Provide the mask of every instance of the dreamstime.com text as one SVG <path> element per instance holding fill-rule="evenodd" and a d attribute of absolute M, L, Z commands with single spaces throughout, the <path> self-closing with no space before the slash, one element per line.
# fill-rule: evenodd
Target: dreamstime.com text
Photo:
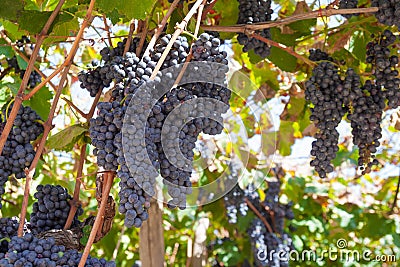
<path fill-rule="evenodd" d="M 282 262 L 322 262 L 326 260 L 332 261 L 345 262 L 385 262 L 387 263 L 396 262 L 396 255 L 375 255 L 369 250 L 365 250 L 361 251 L 353 250 L 347 248 L 347 241 L 344 239 L 339 239 L 336 244 L 336 248 L 331 248 L 324 250 L 320 251 L 306 250 L 300 251 L 287 249 L 277 250 L 269 250 L 266 246 L 258 248 L 257 257 L 259 261 L 266 262 L 271 261 L 278 260 Z"/>

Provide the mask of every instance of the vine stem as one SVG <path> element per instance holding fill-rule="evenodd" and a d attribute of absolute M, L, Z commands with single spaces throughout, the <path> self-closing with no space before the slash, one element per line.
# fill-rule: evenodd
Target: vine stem
<path fill-rule="evenodd" d="M 101 89 L 96 95 L 91 107 L 90 111 L 87 113 L 85 113 L 80 109 L 73 103 L 69 100 L 65 98 L 62 98 L 67 104 L 77 112 L 84 118 L 88 121 L 92 118 L 96 107 L 99 100 L 101 96 L 102 92 Z"/>
<path fill-rule="evenodd" d="M 101 222 L 104 218 L 104 214 L 106 206 L 108 201 L 108 197 L 113 183 L 114 173 L 112 172 L 108 172 L 103 174 L 103 177 L 105 181 L 105 187 L 103 192 L 102 193 L 102 198 L 98 212 L 90 234 L 81 259 L 79 264 L 78 267 L 84 267 L 90 252 L 90 250 L 94 241 Z"/>
<path fill-rule="evenodd" d="M 140 36 L 140 41 L 138 46 L 135 52 L 136 56 L 139 57 L 144 45 L 146 38 L 148 30 L 148 21 L 150 18 L 150 16 L 148 16 L 148 18 L 144 21 L 139 21 L 140 25 L 139 30 L 141 31 Z"/>
<path fill-rule="evenodd" d="M 24 99 L 24 91 L 28 83 L 29 78 L 39 53 L 42 44 L 45 38 L 44 36 L 46 35 L 65 1 L 66 0 L 60 0 L 48 19 L 40 33 L 37 37 L 37 41 L 33 51 L 27 67 L 19 89 L 17 94 L 15 98 L 14 104 L 0 137 L 0 156 L 5 144 L 21 105 Z"/>
<path fill-rule="evenodd" d="M 167 22 L 169 17 L 171 16 L 173 12 L 176 8 L 180 1 L 181 0 L 174 0 L 167 12 L 165 16 L 163 18 L 161 22 L 155 30 L 154 34 L 144 53 L 144 56 L 148 56 L 150 52 L 150 51 L 154 46 L 156 42 L 156 41 L 161 34 Z"/>
<path fill-rule="evenodd" d="M 335 15 L 350 14 L 371 13 L 375 13 L 380 9 L 377 7 L 372 7 L 370 8 L 342 9 L 330 9 L 318 10 L 307 13 L 295 15 L 285 18 L 267 22 L 250 24 L 241 24 L 230 26 L 212 26 L 204 25 L 201 27 L 205 30 L 223 32 L 247 33 L 251 33 L 255 31 L 285 25 L 298 21 L 308 19 L 331 16 Z"/>
<path fill-rule="evenodd" d="M 71 207 L 66 223 L 64 227 L 64 231 L 70 228 L 74 217 L 78 207 L 80 190 L 82 182 L 81 179 L 83 176 L 83 167 L 86 157 L 86 151 L 87 145 L 85 144 L 86 145 L 82 145 L 80 152 L 80 156 L 78 164 L 77 174 L 75 182 L 75 186 L 74 191 L 73 198 L 71 202 Z M 86 114 L 84 113 L 71 102 L 71 103 L 78 112 L 88 121 L 92 118 L 96 107 L 102 93 L 102 92 L 103 91 L 99 90 L 92 104 L 90 111 Z M 64 99 L 68 104 L 69 100 L 65 99 Z"/>
<path fill-rule="evenodd" d="M 63 97 L 62 100 L 63 100 L 73 109 L 77 112 L 83 117 L 87 116 L 86 115 L 82 110 L 77 107 L 74 103 L 67 99 L 68 98 Z"/>
<path fill-rule="evenodd" d="M 197 0 L 191 9 L 182 21 L 183 22 L 179 23 L 176 27 L 176 30 L 173 35 L 157 64 L 150 78 L 150 79 L 154 79 L 164 62 L 166 58 L 174 43 L 186 27 L 189 21 L 193 16 L 198 9 L 201 4 L 202 4 L 203 0 Z"/>
<path fill-rule="evenodd" d="M 86 152 L 87 144 L 82 145 L 80 152 L 80 158 L 79 158 L 77 174 L 75 184 L 73 198 L 71 202 L 71 208 L 65 225 L 64 230 L 70 229 L 74 217 L 78 207 L 79 201 L 79 196 L 81 185 L 82 184 L 81 179 L 83 176 L 83 168 L 84 162 L 86 158 Z M 92 118 L 96 107 L 102 93 L 100 89 L 92 104 L 90 111 L 86 114 L 74 105 L 73 103 L 66 99 L 63 100 L 67 102 L 85 118 L 87 122 Z"/>
<path fill-rule="evenodd" d="M 203 12 L 205 4 L 207 0 L 203 0 L 203 1 L 199 7 L 197 15 L 196 27 L 195 29 L 194 36 L 197 38 L 199 32 L 200 26 L 202 19 Z"/>
<path fill-rule="evenodd" d="M 27 94 L 23 96 L 23 100 L 28 100 L 35 94 L 44 86 L 51 81 L 52 77 L 53 78 L 63 70 L 65 66 L 64 62 L 61 66 L 60 66 L 55 70 L 45 79 L 34 88 Z"/>
<path fill-rule="evenodd" d="M 74 192 L 73 194 L 73 198 L 70 202 L 71 206 L 67 219 L 67 220 L 64 226 L 64 230 L 68 230 L 71 227 L 74 217 L 79 205 L 79 197 L 81 184 L 80 179 L 76 179 L 75 184 Z M 86 157 L 86 152 L 87 144 L 81 145 L 77 172 L 77 177 L 81 177 L 83 174 L 83 168 Z"/>
<path fill-rule="evenodd" d="M 272 233 L 273 233 L 272 227 L 270 225 L 267 221 L 257 209 L 246 197 L 245 200 L 246 203 L 250 208 L 260 219 L 264 224 L 269 232 Z"/>
<path fill-rule="evenodd" d="M 268 45 L 276 47 L 281 49 L 285 51 L 291 55 L 311 66 L 314 66 L 315 64 L 315 63 L 303 56 L 297 53 L 293 50 L 286 46 L 282 44 L 271 40 L 261 36 L 261 35 L 254 33 L 249 36 L 264 42 Z"/>
<path fill-rule="evenodd" d="M 105 14 L 104 13 L 102 17 L 103 19 L 104 25 L 104 29 L 107 33 L 107 37 L 109 45 L 109 47 L 112 47 L 112 43 L 110 31 L 110 28 L 107 22 L 107 18 Z"/>
<path fill-rule="evenodd" d="M 129 51 L 132 39 L 133 33 L 135 30 L 135 20 L 133 19 L 130 24 L 130 27 L 126 43 L 124 48 L 123 55 L 124 55 Z"/>
<path fill-rule="evenodd" d="M 184 74 L 189 64 L 193 57 L 193 52 L 191 47 L 188 55 L 182 68 L 175 81 L 173 86 L 176 87 L 178 87 L 177 86 L 183 77 Z M 197 21 L 195 31 L 193 36 L 195 40 L 196 38 L 197 40 L 199 30 L 200 28 L 200 24 L 204 7 L 205 4 L 207 0 L 203 0 L 202 4 L 199 7 Z"/>
<path fill-rule="evenodd" d="M 79 47 L 79 43 L 85 29 L 92 20 L 92 12 L 95 4 L 95 0 L 91 0 L 86 16 L 82 23 L 80 29 L 68 55 L 64 63 L 65 67 L 62 75 L 60 79 L 59 83 L 49 114 L 47 121 L 43 124 L 44 130 L 43 135 L 41 139 L 34 158 L 29 169 L 25 171 L 26 173 L 25 187 L 24 192 L 24 196 L 22 204 L 20 218 L 20 222 L 18 230 L 18 236 L 21 237 L 23 233 L 23 230 L 26 216 L 29 199 L 31 183 L 37 164 L 44 149 L 47 137 L 53 127 L 52 123 L 55 113 L 59 98 L 60 98 L 64 84 L 66 80 L 75 55 Z"/>

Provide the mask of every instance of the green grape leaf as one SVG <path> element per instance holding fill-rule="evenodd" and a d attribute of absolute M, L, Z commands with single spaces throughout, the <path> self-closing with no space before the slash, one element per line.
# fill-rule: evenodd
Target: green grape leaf
<path fill-rule="evenodd" d="M 65 41 L 68 37 L 69 36 L 74 36 L 75 34 L 79 29 L 79 23 L 77 18 L 73 18 L 70 20 L 56 23 L 53 28 L 51 33 L 50 33 L 48 38 L 45 39 L 43 43 L 46 45 L 47 44 L 51 44 L 57 42 Z M 63 37 L 58 37 L 61 36 Z"/>
<path fill-rule="evenodd" d="M 388 234 L 392 234 L 395 230 L 395 225 L 393 220 L 390 220 L 378 214 L 374 213 L 366 213 L 368 214 L 364 214 L 364 216 L 366 220 L 364 226 L 361 231 L 363 235 L 363 236 L 367 237 L 376 238 L 378 239 Z"/>
<path fill-rule="evenodd" d="M 23 10 L 24 6 L 24 1 L 20 0 L 2 0 L 1 3 L 0 14 L 0 18 L 9 19 L 7 20 L 16 21 L 17 19 L 18 13 Z"/>
<path fill-rule="evenodd" d="M 297 64 L 297 58 L 285 51 L 279 48 L 275 47 L 271 47 L 271 53 L 268 57 L 269 60 L 282 70 L 285 71 L 290 72 L 294 72 L 296 68 Z"/>
<path fill-rule="evenodd" d="M 237 23 L 239 11 L 239 2 L 236 0 L 220 0 L 215 4 L 214 8 L 219 14 L 220 19 L 218 25 L 223 26 L 229 26 L 234 25 Z M 227 33 L 221 32 L 220 35 L 221 39 L 230 39 L 236 34 L 234 33 Z"/>
<path fill-rule="evenodd" d="M 291 152 L 291 147 L 293 144 L 295 139 L 294 136 L 293 122 L 287 121 L 281 121 L 280 127 L 278 135 L 278 149 L 281 155 L 284 156 L 289 156 Z"/>
<path fill-rule="evenodd" d="M 45 88 L 42 88 L 33 96 L 29 100 L 24 102 L 25 104 L 29 106 L 38 113 L 38 114 L 43 120 L 47 120 L 51 105 L 50 101 L 53 97 L 53 93 L 50 91 L 48 87 L 43 87 Z"/>
<path fill-rule="evenodd" d="M 88 130 L 87 128 L 81 125 L 78 124 L 68 127 L 47 139 L 46 147 L 50 149 L 61 150 L 71 150 L 75 143 L 76 143 L 81 139 L 82 139 L 85 134 Z"/>
<path fill-rule="evenodd" d="M 262 151 L 265 155 L 269 156 L 274 154 L 276 150 L 277 142 L 277 132 L 266 132 L 262 134 Z"/>
<path fill-rule="evenodd" d="M 123 15 L 119 13 L 117 9 L 114 8 L 112 11 L 106 13 L 108 19 L 109 18 L 113 24 L 117 24 L 120 20 Z"/>
<path fill-rule="evenodd" d="M 368 39 L 363 32 L 359 32 L 355 35 L 354 39 L 352 52 L 361 62 L 365 62 L 366 60 L 366 48 L 368 41 Z"/>
<path fill-rule="evenodd" d="M 18 64 L 18 65 L 22 70 L 26 70 L 26 69 L 28 65 L 28 63 L 18 55 L 16 56 Z"/>
<path fill-rule="evenodd" d="M 139 0 L 119 0 L 115 1 L 103 0 L 96 1 L 96 6 L 104 12 L 107 13 L 115 9 L 121 14 L 125 15 L 129 19 L 145 19 L 147 15 L 151 10 L 151 9 L 156 2 L 156 0 L 145 0 L 147 1 Z"/>
<path fill-rule="evenodd" d="M 6 20 L 0 20 L 0 21 L 2 25 L 6 31 L 8 36 L 12 41 L 16 41 L 16 40 L 21 38 L 22 36 L 26 34 L 26 32 L 22 30 L 19 29 L 18 25 Z"/>
<path fill-rule="evenodd" d="M 41 12 L 33 10 L 25 11 L 20 12 L 18 19 L 20 29 L 26 30 L 32 34 L 40 33 L 46 23 L 52 12 L 48 11 Z M 49 30 L 49 33 L 51 33 L 55 25 L 65 22 L 70 21 L 75 17 L 65 13 L 60 13 L 55 19 L 52 25 Z"/>
<path fill-rule="evenodd" d="M 2 107 L 11 97 L 12 96 L 9 88 L 8 88 L 6 83 L 4 84 L 0 83 L 0 107 Z"/>
<path fill-rule="evenodd" d="M 286 105 L 284 110 L 280 116 L 281 120 L 290 121 L 294 121 L 292 122 L 298 121 L 299 116 L 301 115 L 306 107 L 306 102 L 304 98 L 291 97 L 289 101 Z"/>
<path fill-rule="evenodd" d="M 182 21 L 184 17 L 184 15 L 180 9 L 175 9 L 171 15 L 170 18 L 167 28 L 167 33 L 171 33 L 172 34 L 175 30 L 175 28 L 176 24 Z"/>
<path fill-rule="evenodd" d="M 87 225 L 85 226 L 84 226 L 82 230 L 83 234 L 83 235 L 80 240 L 80 244 L 85 245 L 87 244 L 90 234 L 92 227 L 93 226 Z"/>
<path fill-rule="evenodd" d="M 296 41 L 296 37 L 294 33 L 289 34 L 285 34 L 281 33 L 281 30 L 277 28 L 272 28 L 270 30 L 272 38 L 270 39 L 274 40 L 274 41 L 291 47 L 295 45 Z"/>
<path fill-rule="evenodd" d="M 10 58 L 14 56 L 14 54 L 13 49 L 9 46 L 8 46 L 6 41 L 4 39 L 0 39 L 0 55 L 4 55 L 5 57 Z"/>

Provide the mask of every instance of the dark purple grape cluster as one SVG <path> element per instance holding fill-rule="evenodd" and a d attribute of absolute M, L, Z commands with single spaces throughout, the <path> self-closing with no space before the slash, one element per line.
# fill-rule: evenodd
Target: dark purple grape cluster
<path fill-rule="evenodd" d="M 74 267 L 78 266 L 80 261 L 82 257 L 82 253 L 81 253 L 76 250 L 67 250 L 62 256 L 56 263 L 56 266 L 69 267 Z M 115 262 L 111 261 L 107 262 L 106 260 L 102 258 L 100 259 L 94 258 L 89 255 L 86 261 L 85 266 L 86 267 L 96 266 L 101 267 L 114 267 L 116 266 Z"/>
<path fill-rule="evenodd" d="M 0 199 L 4 192 L 4 186 L 7 181 L 9 176 L 13 175 L 18 179 L 25 178 L 25 168 L 29 167 L 35 156 L 35 152 L 31 142 L 37 139 L 43 132 L 43 128 L 40 116 L 33 110 L 29 107 L 21 106 L 14 121 L 14 123 L 0 157 Z M 5 119 L 11 110 L 12 106 L 7 110 L 9 111 L 3 110 L 3 116 Z M 0 129 L 2 130 L 6 122 L 0 122 Z"/>
<path fill-rule="evenodd" d="M 199 37 L 195 42 L 192 47 L 193 55 L 193 61 L 201 61 L 214 62 L 226 65 L 228 64 L 227 55 L 226 51 L 220 51 L 221 41 L 219 38 L 207 33 L 202 33 Z"/>
<path fill-rule="evenodd" d="M 377 165 L 378 161 L 374 159 L 374 155 L 377 151 L 377 149 L 380 145 L 379 139 L 382 137 L 382 130 L 381 125 L 383 110 L 385 107 L 384 99 L 382 91 L 380 87 L 375 85 L 370 81 L 368 80 L 363 87 L 354 90 L 354 95 L 357 97 L 352 100 L 352 112 L 347 116 L 351 123 L 353 139 L 354 144 L 358 146 L 359 150 L 359 155 L 358 164 L 362 171 L 362 174 L 369 173 L 373 165 Z"/>
<path fill-rule="evenodd" d="M 28 233 L 21 237 L 13 236 L 8 245 L 8 249 L 6 253 L 0 253 L 0 266 L 9 267 L 25 266 L 26 267 L 60 267 L 58 266 L 67 267 L 77 267 L 82 256 L 83 255 L 75 250 L 66 250 L 63 245 L 57 245 L 54 238 L 40 239 L 29 233 Z M 84 266 L 112 267 L 116 266 L 114 262 L 108 262 L 103 259 L 96 259 L 89 256 Z"/>
<path fill-rule="evenodd" d="M 42 232 L 55 229 L 63 229 L 67 220 L 70 209 L 70 205 L 69 201 L 73 198 L 68 193 L 67 189 L 59 185 L 48 185 L 38 185 L 34 196 L 37 201 L 33 203 L 33 210 L 30 219 L 30 225 L 35 232 Z M 72 227 L 78 226 L 80 223 L 77 217 L 83 214 L 83 209 L 79 208 L 76 213 L 72 223 Z"/>
<path fill-rule="evenodd" d="M 22 36 L 21 39 L 20 39 L 16 41 L 16 45 L 20 51 L 26 53 L 29 57 L 31 53 L 31 52 L 34 48 L 34 46 L 31 42 L 28 36 Z M 7 60 L 8 66 L 9 68 L 14 69 L 15 74 L 19 74 L 20 78 L 22 79 L 25 73 L 25 70 L 21 69 L 18 63 L 17 58 L 18 57 L 14 56 L 8 59 Z M 34 88 L 35 86 L 41 82 L 41 76 L 37 71 L 33 70 L 30 75 L 27 85 L 28 88 Z"/>
<path fill-rule="evenodd" d="M 224 200 L 225 206 L 227 213 L 228 218 L 228 222 L 232 224 L 236 224 L 238 220 L 238 214 L 244 216 L 248 213 L 248 208 L 247 203 L 243 202 L 244 194 L 242 189 L 237 185 L 229 192 L 229 193 L 224 196 Z"/>
<path fill-rule="evenodd" d="M 318 130 L 315 136 L 317 140 L 312 143 L 311 155 L 315 157 L 309 165 L 313 166 L 321 178 L 326 177 L 327 173 L 333 172 L 334 168 L 331 162 L 336 156 L 338 149 L 338 144 L 339 134 L 336 129 L 343 117 L 347 113 L 347 108 L 344 104 L 346 99 L 342 93 L 343 89 L 343 82 L 339 76 L 337 67 L 332 62 L 320 62 L 313 70 L 313 74 L 305 84 L 306 88 L 305 96 L 306 100 L 310 101 L 314 106 L 311 110 L 310 120 L 314 122 Z"/>
<path fill-rule="evenodd" d="M 135 56 L 136 50 L 140 42 L 140 38 L 133 38 L 131 41 L 130 47 L 127 53 L 129 56 L 125 58 L 121 56 L 123 56 L 124 49 L 128 39 L 124 39 L 122 42 L 118 42 L 117 46 L 111 48 L 107 47 L 103 48 L 100 52 L 104 64 L 95 68 L 91 68 L 87 71 L 83 71 L 78 74 L 78 78 L 81 83 L 80 86 L 82 89 L 86 89 L 92 97 L 95 97 L 99 91 L 109 87 L 114 78 L 118 79 L 121 76 L 125 76 L 125 71 L 127 71 L 121 64 L 126 66 L 126 62 L 122 62 L 125 60 L 130 61 L 134 60 L 136 65 L 139 62 L 137 57 Z M 135 69 L 132 66 L 131 69 Z M 117 88 L 119 85 L 116 85 Z"/>
<path fill-rule="evenodd" d="M 21 69 L 18 64 L 17 58 L 15 56 L 7 60 L 8 66 L 13 69 L 16 74 L 19 74 L 20 78 L 22 79 L 25 74 L 25 70 Z M 27 88 L 33 88 L 38 84 L 41 82 L 41 76 L 37 71 L 33 70 L 30 75 L 27 86 L 29 87 Z"/>
<path fill-rule="evenodd" d="M 40 74 L 37 71 L 33 70 L 30 75 L 28 82 L 28 87 L 31 88 L 35 88 L 35 86 L 41 82 L 42 78 Z M 25 70 L 21 70 L 20 72 L 20 76 L 21 80 L 23 78 L 25 74 Z"/>
<path fill-rule="evenodd" d="M 89 129 L 92 145 L 95 146 L 94 155 L 97 156 L 97 165 L 107 170 L 117 171 L 119 165 L 117 152 L 119 149 L 116 142 L 116 138 L 122 138 L 120 133 L 122 126 L 126 107 L 121 106 L 120 102 L 115 101 L 111 102 L 99 102 L 97 106 L 98 110 L 98 117 L 90 119 L 90 127 Z"/>
<path fill-rule="evenodd" d="M 0 258 L 0 266 L 56 266 L 56 262 L 60 257 L 59 253 L 63 253 L 66 249 L 62 246 L 56 246 L 54 239 L 38 239 L 31 234 L 27 233 L 22 237 L 18 237 L 14 236 L 9 243 L 7 252 L 1 260 Z"/>
<path fill-rule="evenodd" d="M 237 23 L 240 24 L 250 24 L 262 22 L 266 22 L 271 20 L 271 14 L 274 12 L 271 8 L 271 0 L 238 0 L 239 4 L 239 17 Z M 263 58 L 267 57 L 270 53 L 270 48 L 267 44 L 255 38 L 250 37 L 243 33 L 239 33 L 238 38 L 238 42 L 242 45 L 244 45 L 243 52 L 247 52 L 253 49 L 255 53 Z M 263 29 L 265 30 L 256 31 L 255 33 L 260 35 L 265 38 L 271 39 L 271 35 L 269 29 Z"/>
<path fill-rule="evenodd" d="M 189 53 L 190 47 L 186 37 L 180 36 L 175 40 L 173 45 L 166 58 L 161 68 L 161 70 L 165 69 L 169 67 L 178 65 L 185 62 L 187 57 Z M 150 56 L 152 61 L 157 62 L 161 57 L 167 46 L 170 42 L 172 36 L 169 33 L 158 40 L 154 48 L 150 52 Z"/>
<path fill-rule="evenodd" d="M 3 255 L 4 258 L 4 252 L 5 254 L 8 250 L 8 246 L 9 242 L 8 239 L 12 237 L 17 235 L 17 233 L 19 225 L 19 220 L 16 218 L 7 218 L 3 217 L 5 218 L 0 218 L 0 260 Z"/>
<path fill-rule="evenodd" d="M 126 38 L 122 40 L 124 41 L 118 42 L 116 47 L 107 47 L 103 48 L 100 52 L 102 59 L 105 63 L 112 61 L 113 58 L 117 56 L 123 56 L 123 54 L 125 47 L 127 43 L 127 39 Z M 137 37 L 133 38 L 132 38 L 128 52 L 135 53 L 139 45 L 141 39 Z M 144 47 L 146 47 L 147 42 L 145 40 Z M 139 55 L 142 56 L 142 55 L 143 54 Z M 143 50 L 142 53 L 144 52 Z"/>
<path fill-rule="evenodd" d="M 340 0 L 339 3 L 339 8 L 342 9 L 353 9 L 357 8 L 358 2 L 358 0 Z M 343 14 L 342 16 L 348 19 L 352 17 L 352 16 L 356 16 L 360 14 Z"/>
<path fill-rule="evenodd" d="M 152 159 L 160 169 L 160 173 L 164 180 L 167 186 L 169 195 L 173 198 L 167 203 L 170 208 L 178 207 L 183 210 L 186 206 L 186 195 L 191 193 L 191 183 L 190 179 L 192 171 L 193 152 L 198 136 L 201 132 L 214 135 L 221 133 L 223 129 L 222 122 L 222 114 L 226 112 L 230 97 L 230 90 L 217 84 L 196 82 L 198 83 L 185 84 L 177 88 L 174 88 L 161 97 L 157 104 L 154 106 L 148 118 L 148 131 L 156 148 L 158 159 Z M 170 127 L 165 125 L 165 118 L 170 115 L 173 110 L 179 107 L 184 103 L 195 99 L 210 98 L 221 101 L 227 105 L 222 108 L 217 105 L 208 108 L 199 106 L 200 109 L 209 110 L 213 111 L 215 119 L 202 117 L 183 123 L 187 116 L 185 112 L 173 115 L 175 122 L 181 121 L 184 125 L 181 130 L 175 127 L 171 127 L 171 134 L 168 135 L 168 151 L 165 151 L 161 142 L 161 134 L 163 127 Z M 220 50 L 221 41 L 212 34 L 202 33 L 192 47 L 193 57 L 192 62 L 200 61 L 220 63 L 224 65 L 228 64 L 226 52 Z M 174 42 L 173 48 L 169 53 L 161 69 L 162 70 L 185 62 L 189 50 L 189 46 L 185 37 L 179 37 L 181 38 Z M 164 35 L 160 40 L 150 54 L 152 60 L 157 61 L 167 46 L 171 38 L 171 35 Z M 205 72 L 199 73 L 199 80 L 205 80 L 200 76 L 206 73 L 219 77 L 222 82 L 225 78 L 226 69 L 214 64 L 218 69 L 212 70 L 211 68 Z M 174 148 L 174 141 L 179 145 Z M 181 154 L 185 160 L 179 159 Z M 167 156 L 173 150 L 172 155 Z"/>
<path fill-rule="evenodd" d="M 319 132 L 314 136 L 318 139 L 312 143 L 311 155 L 315 157 L 311 162 L 322 179 L 328 173 L 333 171 L 333 166 L 329 163 L 336 155 L 338 149 L 337 145 L 339 134 L 336 129 L 346 112 L 351 124 L 354 143 L 359 149 L 358 165 L 363 174 L 371 172 L 373 166 L 378 164 L 375 154 L 379 146 L 382 135 L 381 125 L 383 112 L 386 106 L 385 100 L 389 108 L 397 108 L 400 104 L 400 80 L 398 76 L 398 56 L 392 53 L 390 49 L 396 40 L 396 36 L 390 30 L 385 30 L 382 34 L 367 44 L 367 63 L 371 63 L 373 75 L 375 79 L 366 81 L 363 86 L 359 75 L 351 68 L 347 70 L 343 79 L 338 75 L 339 69 L 332 62 L 321 62 L 314 68 L 312 77 L 306 82 L 306 97 L 314 106 L 311 110 L 310 120 L 315 122 Z M 315 61 L 324 60 L 333 61 L 326 53 L 316 50 L 310 50 L 310 59 Z"/>
<path fill-rule="evenodd" d="M 397 108 L 400 104 L 400 80 L 398 77 L 399 73 L 398 71 L 399 63 L 399 59 L 397 54 L 391 52 L 390 48 L 391 48 L 396 40 L 396 36 L 389 30 L 385 30 L 382 35 L 376 38 L 367 45 L 367 63 L 371 63 L 373 67 L 373 74 L 375 77 L 375 84 L 383 89 L 383 96 L 387 99 L 389 108 Z"/>
<path fill-rule="evenodd" d="M 95 97 L 99 91 L 101 91 L 105 88 L 109 87 L 111 83 L 111 79 L 107 79 L 107 72 L 103 71 L 103 67 L 98 67 L 94 69 L 90 69 L 87 71 L 83 71 L 78 74 L 78 78 L 79 82 L 81 82 L 80 86 L 82 89 L 86 89 L 90 94 L 91 97 Z"/>
<path fill-rule="evenodd" d="M 333 58 L 331 57 L 325 52 L 320 49 L 310 49 L 309 52 L 309 59 L 316 62 L 321 61 L 333 61 Z"/>
<path fill-rule="evenodd" d="M 372 7 L 378 7 L 379 9 L 375 14 L 376 17 L 380 23 L 390 26 L 397 26 L 400 30 L 400 2 L 396 0 L 372 0 L 371 3 Z"/>
<path fill-rule="evenodd" d="M 141 85 L 160 82 L 160 77 L 156 77 L 154 81 L 149 81 L 156 64 L 171 39 L 171 35 L 163 35 L 149 54 L 140 61 L 133 53 L 128 52 L 124 56 L 114 55 L 101 67 L 107 78 L 114 82 L 114 87 L 111 94 L 112 98 L 110 103 L 98 103 L 98 116 L 90 121 L 90 135 L 95 148 L 94 152 L 97 157 L 98 165 L 107 170 L 117 171 L 117 175 L 120 179 L 119 206 L 120 213 L 125 214 L 125 226 L 130 227 L 140 227 L 148 217 L 147 209 L 150 205 L 150 199 L 154 194 L 155 179 L 158 175 L 158 169 L 166 182 L 175 186 L 167 188 L 172 198 L 168 206 L 185 208 L 186 204 L 185 195 L 191 193 L 191 168 L 183 170 L 175 166 L 176 162 L 170 162 L 161 145 L 161 131 L 164 126 L 166 116 L 176 107 L 189 100 L 201 97 L 208 97 L 229 104 L 230 90 L 219 85 L 201 83 L 189 84 L 171 90 L 162 96 L 152 108 L 150 113 L 143 123 L 143 128 L 138 124 L 142 118 L 134 118 L 133 114 L 126 115 L 126 109 L 132 100 L 138 105 L 130 105 L 138 109 L 134 114 L 143 114 L 146 105 L 146 98 L 137 99 L 134 94 Z M 209 107 L 209 110 L 216 114 L 216 119 L 199 118 L 188 122 L 183 128 L 176 132 L 178 143 L 177 147 L 190 163 L 193 159 L 193 151 L 198 135 L 201 131 L 211 134 L 219 134 L 222 130 L 222 113 L 226 112 L 227 108 L 219 108 Z M 220 40 L 212 35 L 204 33 L 194 45 L 196 52 L 194 61 L 203 61 L 227 64 L 227 53 L 219 50 Z M 190 49 L 188 41 L 185 37 L 179 37 L 174 43 L 161 69 L 162 70 L 185 62 Z M 129 153 L 124 152 L 122 146 L 122 118 L 136 122 L 126 127 L 126 137 L 132 145 L 128 149 Z M 210 69 L 203 73 L 195 74 L 200 76 L 209 73 L 223 80 L 227 69 L 219 68 L 214 70 Z"/>

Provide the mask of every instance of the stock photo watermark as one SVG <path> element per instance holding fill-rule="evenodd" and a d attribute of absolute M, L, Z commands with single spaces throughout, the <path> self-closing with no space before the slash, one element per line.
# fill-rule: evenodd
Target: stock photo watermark
<path fill-rule="evenodd" d="M 311 250 L 305 250 L 299 251 L 292 249 L 270 250 L 265 245 L 258 248 L 257 259 L 262 262 L 269 262 L 277 259 L 282 262 L 323 262 L 327 260 L 334 262 L 379 262 L 394 263 L 398 260 L 394 254 L 387 254 L 375 255 L 371 250 L 364 250 L 360 251 L 349 248 L 347 240 L 343 239 L 338 239 L 334 247 L 319 251 Z"/>

